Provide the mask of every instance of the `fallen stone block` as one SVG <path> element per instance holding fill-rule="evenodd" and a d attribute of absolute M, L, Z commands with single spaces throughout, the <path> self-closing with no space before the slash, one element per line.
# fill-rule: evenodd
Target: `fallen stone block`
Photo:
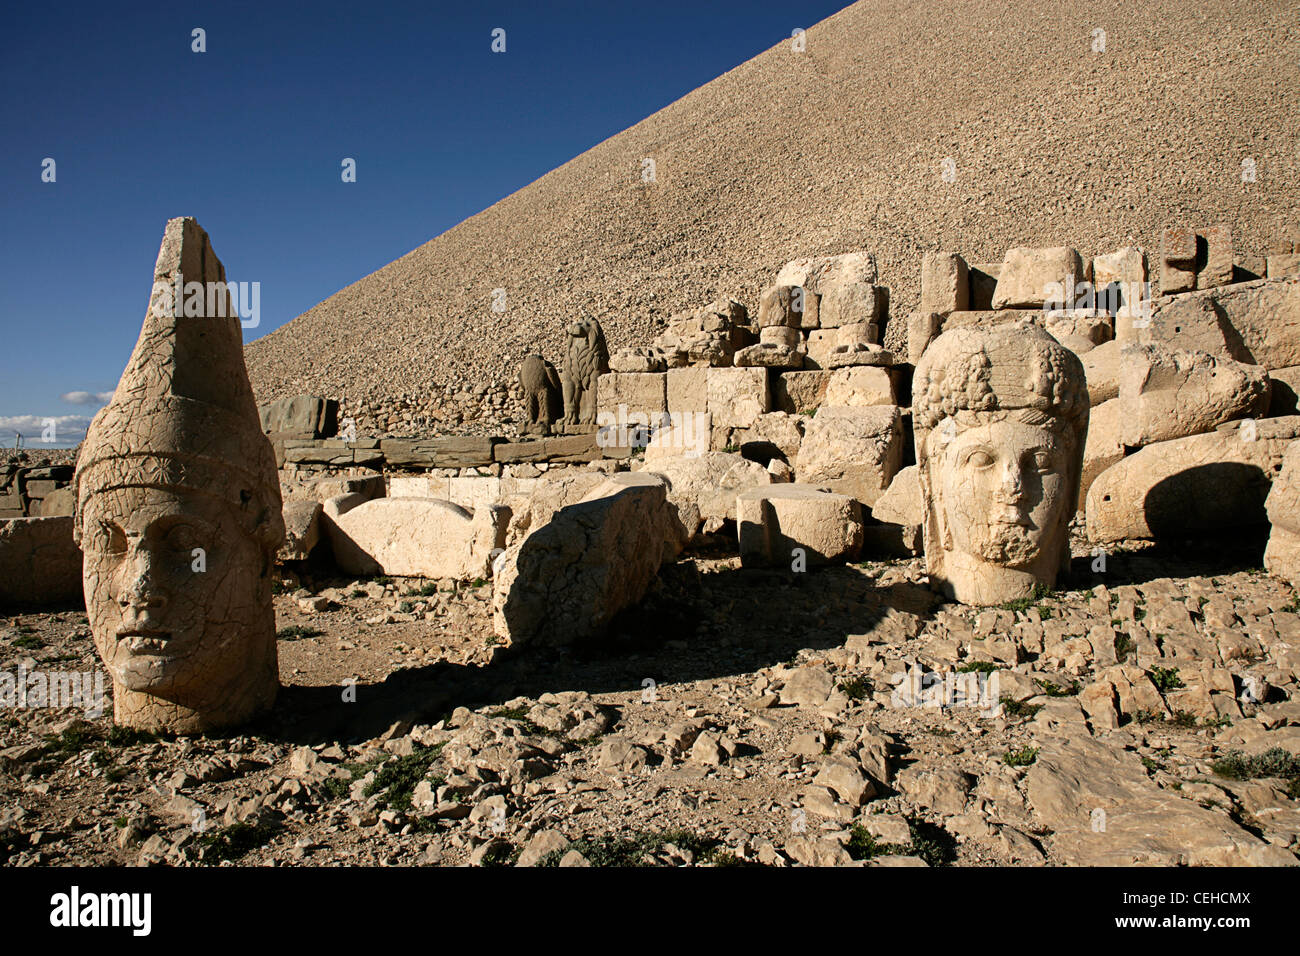
<path fill-rule="evenodd" d="M 825 403 L 825 396 L 833 372 L 829 370 L 807 370 L 780 373 L 772 378 L 772 411 L 785 411 L 789 414 L 805 414 Z"/>
<path fill-rule="evenodd" d="M 82 552 L 73 539 L 73 519 L 71 516 L 19 517 L 0 520 L 0 606 L 51 606 L 83 604 L 82 572 Z"/>
<path fill-rule="evenodd" d="M 881 522 L 902 525 L 921 525 L 925 517 L 925 507 L 919 480 L 919 471 L 917 465 L 913 464 L 899 470 L 884 492 L 878 497 L 870 512 L 871 517 Z"/>
<path fill-rule="evenodd" d="M 1083 264 L 1076 250 L 1067 247 L 1035 248 L 1015 247 L 1006 253 L 991 303 L 993 309 L 1018 308 L 1037 308 L 1054 299 L 1061 302 L 1065 286 L 1083 282 L 1086 277 Z"/>
<path fill-rule="evenodd" d="M 890 369 L 877 366 L 852 366 L 833 370 L 827 388 L 824 402 L 829 406 L 852 407 L 862 407 L 878 405 L 898 405 L 894 376 Z"/>
<path fill-rule="evenodd" d="M 734 356 L 734 364 L 738 367 L 755 367 L 798 370 L 804 365 L 805 355 L 791 346 L 766 341 L 737 350 Z"/>
<path fill-rule="evenodd" d="M 1293 588 L 1300 589 L 1300 441 L 1293 441 L 1288 446 L 1283 458 L 1281 471 L 1277 474 L 1266 502 L 1266 512 L 1272 526 L 1264 558 L 1265 568 L 1272 574 L 1290 583 Z"/>
<path fill-rule="evenodd" d="M 707 368 L 682 368 L 669 370 L 666 379 L 667 407 L 670 412 L 708 412 Z"/>
<path fill-rule="evenodd" d="M 667 411 L 666 388 L 666 373 L 644 372 L 609 372 L 599 376 L 597 384 L 597 403 L 598 415 L 618 415 L 624 407 L 627 415 L 651 415 L 658 416 Z"/>
<path fill-rule="evenodd" d="M 259 406 L 258 413 L 263 433 L 281 438 L 316 439 L 330 438 L 337 433 L 337 417 L 339 402 L 335 399 L 309 395 L 301 395 L 279 399 Z"/>
<path fill-rule="evenodd" d="M 602 632 L 618 612 L 640 602 L 662 563 L 675 520 L 667 503 L 667 484 L 663 478 L 648 472 L 616 474 L 595 488 L 583 501 L 564 507 L 497 558 L 493 590 L 494 632 L 512 644 L 567 644 Z"/>
<path fill-rule="evenodd" d="M 861 550 L 863 521 L 859 503 L 850 496 L 828 492 L 808 484 L 779 484 L 746 490 L 737 496 L 738 539 L 742 564 L 791 568 L 795 570 L 836 561 L 851 560 Z"/>
<path fill-rule="evenodd" d="M 697 543 L 703 536 L 717 534 L 727 523 L 736 521 L 736 497 L 743 491 L 772 484 L 772 475 L 761 465 L 735 454 L 720 452 L 708 452 L 698 457 L 678 456 L 658 459 L 645 465 L 641 472 L 661 475 L 668 482 L 667 499 L 676 514 L 682 540 L 688 544 Z"/>
<path fill-rule="evenodd" d="M 322 516 L 337 565 L 347 573 L 365 577 L 380 574 L 471 580 L 490 577 L 493 549 L 504 549 L 510 517 L 510 508 L 489 505 L 472 512 L 449 501 L 430 498 L 384 498 L 367 500 L 358 495 L 344 495 L 325 501 Z"/>
<path fill-rule="evenodd" d="M 287 500 L 283 502 L 282 512 L 286 533 L 286 540 L 277 553 L 277 559 L 281 561 L 306 560 L 320 539 L 320 516 L 322 512 L 322 502 L 315 500 Z"/>
<path fill-rule="evenodd" d="M 1177 338 L 1185 333 L 1196 336 L 1196 329 L 1208 326 L 1208 315 L 1214 316 L 1226 338 L 1226 352 L 1232 359 L 1273 369 L 1300 365 L 1300 277 L 1243 282 L 1205 291 L 1197 291 L 1157 305 L 1151 321 L 1153 337 L 1178 347 L 1193 348 L 1219 355 L 1219 349 L 1191 343 Z M 1161 321 L 1167 325 L 1167 330 L 1160 330 Z"/>
<path fill-rule="evenodd" d="M 1160 250 L 1160 288 L 1162 295 L 1171 295 L 1189 291 L 1195 288 L 1195 267 L 1197 243 L 1195 232 L 1187 227 L 1168 227 L 1162 231 Z"/>
<path fill-rule="evenodd" d="M 921 272 L 921 297 L 920 314 L 937 313 L 944 315 L 953 311 L 963 311 L 970 308 L 969 281 L 967 265 L 962 256 L 952 253 L 933 253 L 923 256 Z"/>
<path fill-rule="evenodd" d="M 833 491 L 849 495 L 869 506 L 873 505 L 901 467 L 903 452 L 902 419 L 900 409 L 894 406 L 877 406 L 857 408 L 842 408 L 824 405 L 806 425 L 796 468 L 797 481 L 807 484 L 824 485 Z"/>
<path fill-rule="evenodd" d="M 380 449 L 387 464 L 396 467 L 452 468 L 483 467 L 493 464 L 493 445 L 502 439 L 497 438 L 467 436 L 424 439 L 380 439 Z"/>
<path fill-rule="evenodd" d="M 1118 397 L 1121 365 L 1121 352 L 1124 345 L 1117 341 L 1110 341 L 1089 350 L 1080 356 L 1085 372 L 1089 392 L 1090 404 L 1094 407 Z"/>
<path fill-rule="evenodd" d="M 1288 443 L 1300 434 L 1300 415 L 1274 419 L 1248 420 L 1222 425 L 1213 432 L 1149 445 L 1121 460 L 1097 476 L 1087 494 L 1086 510 L 1088 538 L 1096 544 L 1133 539 L 1184 538 L 1198 534 L 1261 526 L 1267 522 L 1264 504 Z"/>
<path fill-rule="evenodd" d="M 1121 443 L 1135 447 L 1207 432 L 1227 421 L 1266 414 L 1269 402 L 1269 380 L 1266 370 L 1257 365 L 1248 365 L 1202 352 L 1179 350 L 1153 345 L 1126 345 L 1120 353 L 1120 419 L 1122 423 Z"/>
<path fill-rule="evenodd" d="M 1209 289 L 1230 284 L 1233 280 L 1234 258 L 1231 225 L 1221 224 L 1204 229 L 1198 238 L 1198 246 L 1196 264 L 1196 289 Z"/>
<path fill-rule="evenodd" d="M 1121 435 L 1125 426 L 1122 404 L 1117 400 L 1111 400 L 1095 406 L 1091 409 L 1082 466 L 1078 510 L 1085 510 L 1088 491 L 1096 477 L 1124 458 L 1126 451 Z"/>
<path fill-rule="evenodd" d="M 707 372 L 707 411 L 711 415 L 714 428 L 745 428 L 753 424 L 757 417 L 771 410 L 771 404 L 767 368 L 709 368 Z"/>

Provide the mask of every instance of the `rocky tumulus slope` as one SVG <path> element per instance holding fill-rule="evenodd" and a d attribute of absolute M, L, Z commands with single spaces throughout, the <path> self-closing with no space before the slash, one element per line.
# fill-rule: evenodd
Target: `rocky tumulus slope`
<path fill-rule="evenodd" d="M 585 312 L 602 319 L 612 348 L 647 343 L 665 317 L 729 293 L 751 306 L 783 262 L 799 256 L 873 249 L 893 299 L 886 345 L 899 341 L 903 316 L 918 303 L 920 256 L 941 248 L 959 251 L 970 261 L 998 261 L 1010 245 L 1071 244 L 1090 256 L 1132 241 L 1155 250 L 1161 226 L 1177 221 L 1232 224 L 1240 259 L 1263 254 L 1300 205 L 1292 111 L 1300 28 L 1284 25 L 1286 4 L 1221 0 L 1026 4 L 989 0 L 963 2 L 959 16 L 941 0 L 862 0 L 807 30 L 805 52 L 795 52 L 788 38 L 328 299 L 247 348 L 249 371 L 260 401 L 303 392 L 337 395 L 365 430 L 485 426 L 516 412 L 510 391 L 521 356 L 539 347 L 558 363 L 563 323 Z M 506 289 L 506 311 L 492 311 L 494 289 Z M 645 158 L 655 160 L 655 181 L 641 179 Z"/>

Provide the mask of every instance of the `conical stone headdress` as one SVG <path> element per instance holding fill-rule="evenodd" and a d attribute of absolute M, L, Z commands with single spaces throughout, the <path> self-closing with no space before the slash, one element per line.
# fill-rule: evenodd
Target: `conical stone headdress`
<path fill-rule="evenodd" d="M 89 428 L 78 458 L 76 536 L 80 543 L 85 505 L 93 495 L 125 486 L 183 490 L 227 500 L 244 517 L 245 525 L 269 550 L 278 547 L 284 536 L 278 480 L 273 450 L 261 428 L 244 361 L 241 327 L 225 288 L 225 272 L 205 232 L 192 217 L 169 219 L 155 267 L 153 295 L 139 338 L 110 404 L 98 413 Z M 187 310 L 173 292 L 183 284 L 203 283 L 202 307 L 189 295 Z"/>

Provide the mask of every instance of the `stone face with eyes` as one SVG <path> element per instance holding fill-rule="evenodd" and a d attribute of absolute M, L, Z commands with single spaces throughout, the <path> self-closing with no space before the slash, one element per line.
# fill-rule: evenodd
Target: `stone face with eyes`
<path fill-rule="evenodd" d="M 115 682 L 115 691 L 139 707 L 158 707 L 171 712 L 170 722 L 187 712 L 201 715 L 238 709 L 243 698 L 265 694 L 266 672 L 275 677 L 274 625 L 265 558 L 253 537 L 242 527 L 234 504 L 196 492 L 130 487 L 101 492 L 88 500 L 83 523 L 84 577 L 88 612 L 98 651 Z"/>
<path fill-rule="evenodd" d="M 936 442 L 938 518 L 945 547 L 1011 568 L 1027 568 L 1040 558 L 1046 545 L 1054 545 L 1064 508 L 1068 505 L 1068 462 L 1061 438 L 1052 431 L 1009 419 L 964 430 L 948 443 Z"/>

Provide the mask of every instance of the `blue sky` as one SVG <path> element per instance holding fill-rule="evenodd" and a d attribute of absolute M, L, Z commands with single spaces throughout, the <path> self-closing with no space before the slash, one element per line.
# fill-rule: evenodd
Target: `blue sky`
<path fill-rule="evenodd" d="M 487 3 L 322 3 L 21 4 L 9 7 L 0 41 L 0 223 L 0 443 L 12 446 L 15 426 L 38 448 L 39 419 L 59 418 L 59 445 L 75 441 L 122 371 L 140 328 L 163 224 L 170 216 L 194 215 L 209 232 L 230 279 L 261 282 L 260 324 L 245 337 L 258 337 L 677 98 L 846 5 L 847 0 L 820 2 Z M 356 183 L 341 182 L 343 158 L 356 159 Z M 192 52 L 192 29 L 206 30 L 206 53 Z M 505 29 L 505 53 L 490 50 L 495 28 Z M 55 182 L 41 182 L 44 159 L 54 159 Z"/>

